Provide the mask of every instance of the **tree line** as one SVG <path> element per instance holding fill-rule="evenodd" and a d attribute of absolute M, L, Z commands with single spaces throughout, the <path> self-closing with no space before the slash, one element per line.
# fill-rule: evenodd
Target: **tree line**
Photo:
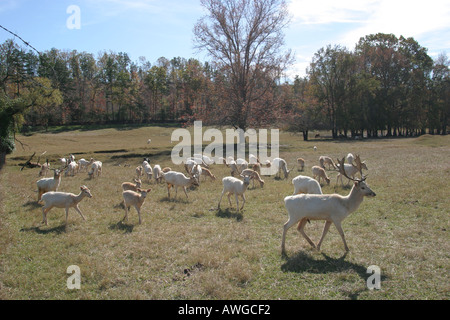
<path fill-rule="evenodd" d="M 365 135 L 369 137 L 408 135 L 416 135 L 426 133 L 446 134 L 450 107 L 450 76 L 448 58 L 443 54 L 434 61 L 428 56 L 426 48 L 422 47 L 412 38 L 398 38 L 390 34 L 376 34 L 361 38 L 353 51 L 341 46 L 328 46 L 316 52 L 304 78 L 296 77 L 293 82 L 280 82 L 281 75 L 273 79 L 263 76 L 254 75 L 252 90 L 261 92 L 258 104 L 251 109 L 246 124 L 233 123 L 229 118 L 230 100 L 227 94 L 231 80 L 225 66 L 178 57 L 169 60 L 161 56 L 153 65 L 142 57 L 136 62 L 132 61 L 126 53 L 102 52 L 96 57 L 91 53 L 53 49 L 39 55 L 20 46 L 11 39 L 0 45 L 0 83 L 3 99 L 33 97 L 33 102 L 15 119 L 16 125 L 35 126 L 105 123 L 141 123 L 202 120 L 209 125 L 259 126 L 276 125 L 290 130 L 304 132 L 320 129 L 331 130 L 333 137 Z"/>
<path fill-rule="evenodd" d="M 51 103 L 35 103 L 23 113 L 23 124 L 34 126 L 104 123 L 114 122 L 119 123 L 129 122 L 144 123 L 157 121 L 182 120 L 184 116 L 193 114 L 193 110 L 203 99 L 202 94 L 210 81 L 212 70 L 207 63 L 203 64 L 194 59 L 174 58 L 170 61 L 162 57 L 153 65 L 143 57 L 137 62 L 131 61 L 127 53 L 103 52 L 96 57 L 91 53 L 74 51 L 63 51 L 54 48 L 39 55 L 20 47 L 13 40 L 8 40 L 0 46 L 0 82 L 4 95 L 13 98 L 26 94 L 30 86 L 36 86 L 37 82 L 44 83 L 62 98 Z"/>
<path fill-rule="evenodd" d="M 309 91 L 306 95 L 308 105 L 306 109 L 316 103 L 319 111 L 323 113 L 326 120 L 325 124 L 332 132 L 333 137 L 363 135 L 365 131 L 368 137 L 376 137 L 380 135 L 393 136 L 406 136 L 423 134 L 427 131 L 432 134 L 446 134 L 450 112 L 450 82 L 449 61 L 445 54 L 441 54 L 435 61 L 430 58 L 425 48 L 412 38 L 397 37 L 392 34 L 378 33 L 361 38 L 353 51 L 340 46 L 328 46 L 319 50 L 314 56 L 308 70 L 308 78 L 303 80 Z"/>

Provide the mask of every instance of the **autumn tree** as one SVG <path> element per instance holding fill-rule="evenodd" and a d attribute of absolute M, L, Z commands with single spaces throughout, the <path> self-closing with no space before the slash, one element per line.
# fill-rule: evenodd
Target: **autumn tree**
<path fill-rule="evenodd" d="M 415 131 L 421 134 L 425 134 L 428 120 L 427 115 L 429 109 L 432 104 L 430 100 L 430 88 L 431 73 L 433 66 L 433 60 L 427 55 L 427 49 L 419 45 L 417 41 L 412 38 L 404 38 L 402 35 L 399 39 L 399 52 L 402 57 L 402 61 L 401 80 L 402 84 L 401 93 L 401 106 L 399 112 L 399 116 L 397 134 L 410 134 Z"/>
<path fill-rule="evenodd" d="M 356 51 L 369 57 L 367 61 L 370 65 L 370 73 L 379 81 L 379 85 L 376 91 L 376 99 L 373 104 L 377 109 L 376 113 L 378 116 L 376 121 L 380 130 L 386 129 L 386 136 L 396 135 L 396 129 L 399 125 L 398 121 L 401 104 L 401 96 L 402 82 L 401 73 L 403 61 L 403 57 L 399 51 L 399 40 L 395 35 L 379 33 L 365 36 L 357 43 Z M 374 131 L 374 136 L 378 135 L 377 131 Z"/>
<path fill-rule="evenodd" d="M 338 138 L 338 129 L 342 128 L 346 96 L 346 87 L 348 83 L 348 73 L 350 52 L 347 49 L 339 46 L 327 46 L 326 48 L 322 48 L 315 54 L 308 70 L 308 73 L 315 90 L 315 95 L 326 111 L 329 121 L 329 126 L 331 127 L 333 138 Z"/>
<path fill-rule="evenodd" d="M 27 107 L 26 102 L 19 98 L 13 99 L 8 97 L 2 93 L 0 93 L 0 171 L 6 161 L 6 155 L 11 153 L 15 149 L 14 132 L 14 124 L 15 116 L 23 112 Z"/>
<path fill-rule="evenodd" d="M 23 115 L 28 108 L 39 106 L 48 106 L 53 107 L 63 102 L 60 91 L 52 87 L 50 79 L 36 77 L 37 66 L 36 63 L 37 59 L 35 55 L 20 48 L 11 41 L 7 41 L 5 45 L 0 46 L 0 57 L 2 63 L 0 69 L 0 170 L 6 160 L 6 155 L 12 152 L 15 147 L 15 134 L 23 123 L 24 119 Z"/>
<path fill-rule="evenodd" d="M 22 84 L 28 79 L 27 74 L 24 70 L 24 62 L 25 53 L 11 39 L 0 46 L 0 135 L 0 170 L 6 161 L 6 155 L 11 153 L 15 147 L 15 143 L 14 134 L 18 117 L 29 107 L 29 103 L 24 99 L 20 97 L 22 90 Z"/>
<path fill-rule="evenodd" d="M 93 55 L 89 53 L 84 52 L 79 55 L 79 63 L 81 82 L 82 87 L 81 92 L 81 108 L 83 112 L 82 118 L 81 118 L 83 122 L 91 122 L 96 120 L 96 99 L 99 93 L 100 84 L 97 80 L 98 76 L 98 70 L 95 59 Z"/>
<path fill-rule="evenodd" d="M 160 64 L 159 66 L 157 65 L 152 66 L 150 70 L 146 73 L 144 80 L 145 85 L 146 85 L 151 93 L 150 112 L 151 117 L 155 120 L 158 116 L 161 120 L 165 120 L 166 116 L 166 112 L 163 103 L 163 97 L 167 90 L 168 79 L 167 78 L 167 70 L 165 64 Z"/>
<path fill-rule="evenodd" d="M 315 88 L 307 77 L 301 78 L 296 76 L 293 83 L 290 87 L 290 91 L 287 95 L 291 97 L 291 110 L 285 114 L 284 120 L 288 125 L 287 131 L 297 132 L 301 132 L 303 136 L 304 141 L 308 140 L 309 131 L 314 129 L 318 130 L 327 128 L 325 110 L 319 102 L 314 93 Z"/>
<path fill-rule="evenodd" d="M 259 107 L 259 103 L 276 80 L 292 61 L 290 52 L 280 53 L 285 41 L 283 31 L 289 21 L 288 9 L 286 0 L 201 0 L 201 5 L 207 10 L 208 14 L 199 20 L 194 28 L 195 45 L 197 49 L 206 51 L 222 72 L 222 101 L 228 101 L 217 114 L 223 122 L 245 130 L 252 121 L 252 110 Z"/>
<path fill-rule="evenodd" d="M 448 121 L 450 117 L 450 61 L 445 54 L 440 54 L 434 63 L 432 77 L 432 88 L 431 88 L 433 97 L 431 109 L 428 116 L 429 120 L 429 127 L 430 133 L 447 134 Z"/>

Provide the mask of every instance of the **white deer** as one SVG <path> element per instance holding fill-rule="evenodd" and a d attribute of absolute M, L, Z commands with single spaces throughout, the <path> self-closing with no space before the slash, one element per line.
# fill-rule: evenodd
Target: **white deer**
<path fill-rule="evenodd" d="M 284 224 L 281 249 L 283 254 L 285 253 L 285 237 L 289 228 L 298 223 L 297 229 L 313 248 L 316 246 L 304 231 L 304 228 L 308 220 L 326 220 L 320 241 L 317 245 L 318 251 L 331 224 L 334 223 L 344 243 L 345 250 L 349 251 L 341 225 L 341 222 L 351 213 L 357 210 L 365 196 L 372 197 L 376 195 L 365 182 L 365 177 L 358 179 L 354 179 L 347 176 L 343 168 L 344 158 L 340 161 L 338 160 L 341 174 L 355 182 L 350 192 L 346 197 L 338 194 L 303 194 L 284 197 L 285 204 L 289 217 L 288 221 Z"/>

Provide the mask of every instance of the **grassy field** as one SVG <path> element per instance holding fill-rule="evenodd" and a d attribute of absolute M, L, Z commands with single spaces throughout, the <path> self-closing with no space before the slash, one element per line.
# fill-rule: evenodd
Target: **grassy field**
<path fill-rule="evenodd" d="M 225 166 L 213 165 L 211 170 L 219 179 L 202 181 L 199 187 L 188 190 L 189 199 L 180 189 L 177 199 L 168 199 L 165 185 L 144 181 L 144 187 L 153 188 L 143 206 L 143 223 L 139 226 L 136 211 L 132 207 L 128 223 L 120 223 L 125 211 L 121 206 L 121 182 L 132 180 L 143 157 L 148 155 L 152 165 L 170 166 L 175 170 L 184 171 L 180 166 L 172 165 L 170 158 L 172 128 L 154 127 L 64 131 L 17 136 L 26 146 L 9 155 L 0 177 L 0 299 L 450 299 L 449 227 L 450 205 L 448 177 L 450 173 L 450 136 L 423 136 L 415 138 L 350 141 L 333 141 L 325 138 L 304 142 L 301 136 L 282 132 L 280 154 L 292 168 L 297 157 L 304 157 L 307 163 L 304 173 L 294 169 L 288 181 L 266 176 L 264 188 L 251 188 L 246 192 L 247 202 L 243 211 L 239 213 L 223 199 L 221 209 L 217 211 L 217 203 L 222 189 L 221 178 L 230 174 Z M 319 155 L 328 155 L 334 158 L 345 156 L 349 152 L 359 154 L 369 167 L 367 182 L 378 196 L 364 200 L 358 210 L 350 215 L 342 224 L 350 250 L 347 255 L 337 230 L 332 226 L 319 252 L 311 248 L 294 227 L 288 231 L 286 241 L 287 256 L 282 256 L 280 248 L 283 223 L 288 219 L 282 198 L 294 192 L 290 179 L 298 174 L 311 175 L 310 166 L 318 164 Z M 72 177 L 63 177 L 59 191 L 78 193 L 80 185 L 88 185 L 94 198 L 82 200 L 80 207 L 88 221 L 84 221 L 72 208 L 69 213 L 69 225 L 65 227 L 64 210 L 55 208 L 48 213 L 48 226 L 41 225 L 42 212 L 37 200 L 38 169 L 20 169 L 19 163 L 24 162 L 33 152 L 44 153 L 54 165 L 58 157 L 73 153 L 77 159 L 93 157 L 104 162 L 101 178 L 89 180 L 85 172 Z M 69 290 L 66 285 L 69 275 L 66 271 L 69 265 L 78 265 L 81 271 L 81 290 Z M 366 281 L 370 274 L 365 272 L 371 264 L 381 268 L 381 290 L 368 290 Z M 335 186 L 337 172 L 328 170 L 332 183 L 323 187 L 323 192 L 347 194 L 351 188 Z M 304 229 L 316 244 L 322 234 L 323 222 L 313 222 Z"/>

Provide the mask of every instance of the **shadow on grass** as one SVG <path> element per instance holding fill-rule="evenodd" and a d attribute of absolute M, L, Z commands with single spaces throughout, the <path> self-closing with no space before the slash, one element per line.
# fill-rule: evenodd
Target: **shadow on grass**
<path fill-rule="evenodd" d="M 317 273 L 322 273 L 339 272 L 347 270 L 353 270 L 360 275 L 366 275 L 366 267 L 353 263 L 344 260 L 347 254 L 348 253 L 344 253 L 340 258 L 332 258 L 323 253 L 320 253 L 324 259 L 315 259 L 315 257 L 310 255 L 305 252 L 301 251 L 292 256 L 283 255 L 283 258 L 287 261 L 281 266 L 282 271 L 302 273 L 302 272 Z"/>
<path fill-rule="evenodd" d="M 351 262 L 345 260 L 347 252 L 338 258 L 332 258 L 324 253 L 320 253 L 324 259 L 317 259 L 305 252 L 301 251 L 292 256 L 283 255 L 283 258 L 287 261 L 281 266 L 281 270 L 285 272 L 292 272 L 301 273 L 305 272 L 318 274 L 335 273 L 351 270 L 357 273 L 362 279 L 367 279 L 370 275 L 367 271 L 367 266 Z M 381 280 L 386 280 L 388 276 L 384 275 L 381 275 Z"/>
<path fill-rule="evenodd" d="M 134 225 L 132 224 L 125 223 L 121 221 L 120 221 L 117 223 L 110 224 L 109 229 L 114 231 L 115 230 L 122 231 L 125 233 L 131 233 L 133 230 L 134 229 Z"/>
<path fill-rule="evenodd" d="M 183 197 L 179 197 L 179 195 L 175 198 L 169 198 L 168 196 L 164 197 L 159 200 L 161 202 L 178 203 L 183 203 L 187 204 L 190 203 L 189 199 L 186 198 L 183 192 L 182 191 Z"/>
<path fill-rule="evenodd" d="M 114 209 L 120 209 L 124 210 L 125 208 L 124 201 L 121 201 L 121 202 L 114 205 L 113 206 Z M 131 209 L 129 208 L 128 208 L 129 210 Z"/>
<path fill-rule="evenodd" d="M 119 155 L 113 155 L 112 154 L 111 159 L 122 159 L 135 158 L 154 157 L 171 155 L 172 150 L 162 150 L 154 152 L 147 151 L 140 153 L 136 153 L 136 152 Z"/>
<path fill-rule="evenodd" d="M 180 127 L 180 123 L 174 122 L 173 123 L 167 122 L 160 122 L 162 123 L 142 124 L 126 124 L 128 123 L 120 124 L 93 124 L 77 125 L 73 125 L 55 126 L 46 128 L 42 127 L 36 129 L 36 130 L 25 133 L 25 134 L 30 136 L 36 133 L 49 133 L 56 134 L 64 132 L 68 132 L 77 130 L 82 131 L 90 131 L 108 129 L 114 129 L 118 131 L 123 131 L 136 129 L 144 127 L 155 127 L 172 128 L 176 128 Z"/>
<path fill-rule="evenodd" d="M 240 221 L 244 218 L 243 217 L 242 213 L 229 208 L 228 208 L 224 210 L 222 209 L 218 209 L 216 215 L 217 217 L 222 218 L 234 219 L 239 222 Z"/>
<path fill-rule="evenodd" d="M 26 207 L 28 207 L 28 210 L 33 210 L 37 208 L 42 208 L 42 204 L 41 206 L 37 201 L 30 200 L 28 201 L 21 206 Z"/>
<path fill-rule="evenodd" d="M 318 259 L 304 252 L 299 252 L 290 257 L 286 255 L 282 255 L 286 262 L 281 266 L 281 270 L 286 272 L 324 274 L 333 273 L 338 273 L 352 271 L 356 273 L 365 283 L 372 274 L 367 272 L 367 266 L 351 262 L 345 260 L 347 253 L 338 258 L 332 258 L 323 253 L 320 253 L 324 259 Z M 359 289 L 348 291 L 350 290 L 342 290 L 343 294 L 347 295 L 350 300 L 357 300 L 361 293 L 368 289 L 360 286 Z M 381 281 L 387 280 L 388 276 L 381 274 Z"/>
<path fill-rule="evenodd" d="M 66 232 L 66 225 L 64 224 L 59 225 L 59 226 L 46 229 L 44 226 L 37 226 L 28 228 L 24 228 L 20 229 L 20 232 L 34 232 L 38 234 L 50 234 L 52 233 L 57 234 L 61 234 Z M 44 227 L 45 229 L 42 229 L 42 227 Z"/>

